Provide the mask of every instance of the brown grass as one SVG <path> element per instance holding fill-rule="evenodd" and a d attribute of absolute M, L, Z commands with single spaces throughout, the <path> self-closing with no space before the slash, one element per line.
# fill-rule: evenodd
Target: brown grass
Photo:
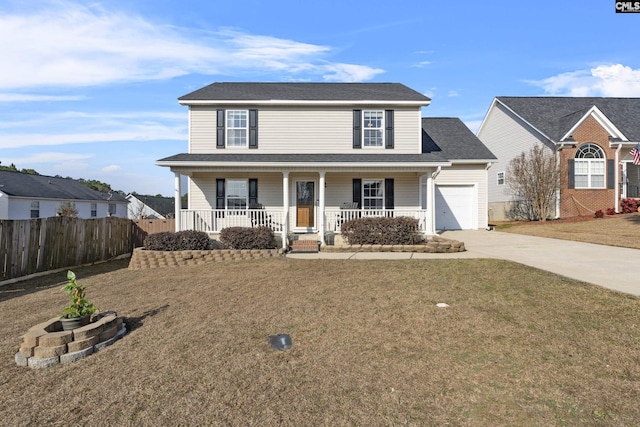
<path fill-rule="evenodd" d="M 0 425 L 151 425 L 290 426 L 467 425 L 472 426 L 637 425 L 640 415 L 640 299 L 500 260 L 461 260 L 355 261 L 274 259 L 203 266 L 128 271 L 124 260 L 75 270 L 80 282 L 88 286 L 87 296 L 103 310 L 115 309 L 132 331 L 112 346 L 81 361 L 40 370 L 17 367 L 12 360 L 22 334 L 31 326 L 58 314 L 66 301 L 60 288 L 64 273 L 0 288 L 0 310 L 3 326 L 0 332 Z M 279 333 L 292 334 L 293 348 L 285 352 L 269 349 L 268 336 Z M 436 308 L 438 301 L 450 304 L 450 308 Z"/>
<path fill-rule="evenodd" d="M 497 224 L 496 230 L 542 237 L 546 237 L 616 246 L 640 249 L 640 213 L 610 216 L 606 215 L 602 218 L 586 217 L 579 217 L 541 222 L 523 222 L 501 223 Z"/>

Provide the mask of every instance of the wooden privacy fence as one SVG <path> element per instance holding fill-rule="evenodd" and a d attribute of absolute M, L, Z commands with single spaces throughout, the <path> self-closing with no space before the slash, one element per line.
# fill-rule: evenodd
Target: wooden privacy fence
<path fill-rule="evenodd" d="M 133 222 L 141 231 L 145 235 L 168 231 L 171 232 L 175 231 L 175 219 L 171 218 L 172 219 L 147 219 L 133 220 Z"/>
<path fill-rule="evenodd" d="M 51 217 L 31 220 L 0 220 L 0 263 L 2 267 L 2 275 L 0 281 L 40 272 L 92 263 L 109 259 L 132 252 L 137 233 L 131 220 L 123 218 L 110 217 L 95 219 L 81 219 L 66 217 Z"/>

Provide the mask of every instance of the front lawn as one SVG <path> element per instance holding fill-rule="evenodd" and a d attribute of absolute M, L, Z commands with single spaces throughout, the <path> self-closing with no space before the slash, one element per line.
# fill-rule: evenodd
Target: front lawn
<path fill-rule="evenodd" d="M 2 386 L 0 425 L 154 425 L 287 426 L 468 425 L 472 426 L 637 425 L 640 415 L 640 299 L 505 261 L 473 259 L 384 261 L 267 259 L 188 267 L 129 271 L 124 260 L 75 270 L 79 282 L 87 286 L 87 297 L 102 310 L 117 310 L 131 331 L 115 344 L 81 361 L 41 370 L 17 367 L 13 359 L 21 335 L 30 327 L 60 313 L 67 300 L 61 289 L 65 272 L 0 288 L 0 382 Z M 267 338 L 280 332 L 292 335 L 293 349 L 286 351 L 271 350 Z M 451 305 L 447 308 L 435 307 L 440 301 Z"/>
<path fill-rule="evenodd" d="M 616 246 L 640 249 L 640 212 L 630 214 L 621 214 L 612 216 L 606 215 L 602 218 L 596 218 L 592 216 L 578 217 L 541 222 L 537 221 L 529 222 L 513 222 L 501 223 L 496 226 L 495 230 L 542 237 L 546 237 Z"/>

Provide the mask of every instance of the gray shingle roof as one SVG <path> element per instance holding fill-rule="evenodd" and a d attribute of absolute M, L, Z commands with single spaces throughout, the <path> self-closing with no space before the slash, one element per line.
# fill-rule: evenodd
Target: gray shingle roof
<path fill-rule="evenodd" d="M 175 205 L 175 200 L 174 198 L 159 196 L 132 194 L 136 198 L 158 213 L 164 216 L 168 214 L 173 214 L 175 211 L 174 207 Z"/>
<path fill-rule="evenodd" d="M 390 153 L 378 154 L 362 154 L 358 153 L 354 154 L 263 154 L 225 153 L 197 154 L 189 154 L 185 153 L 179 154 L 158 160 L 158 162 L 228 162 L 231 167 L 235 163 L 259 162 L 257 163 L 330 163 L 338 165 L 347 165 L 351 163 L 389 163 L 426 162 L 424 163 L 434 162 L 438 163 L 447 162 L 440 152 L 431 152 L 433 153 L 415 154 L 394 154 Z"/>
<path fill-rule="evenodd" d="M 10 196 L 44 199 L 80 200 L 93 201 L 100 201 L 127 202 L 125 198 L 117 193 L 104 193 L 93 190 L 78 181 L 68 178 L 60 178 L 41 175 L 34 175 L 10 171 L 0 171 L 0 191 Z"/>
<path fill-rule="evenodd" d="M 400 83 L 259 83 L 237 82 L 217 82 L 204 87 L 179 98 L 180 101 L 258 101 L 279 100 L 302 101 L 365 101 L 369 100 L 380 101 L 415 101 L 429 103 L 431 99 Z"/>
<path fill-rule="evenodd" d="M 640 98 L 614 98 L 592 97 L 505 97 L 501 96 L 496 99 L 505 105 L 547 136 L 557 142 L 578 122 L 591 107 L 595 106 L 628 138 L 632 141 L 640 141 Z"/>
<path fill-rule="evenodd" d="M 491 160 L 496 158 L 491 152 L 471 131 L 459 118 L 422 118 L 423 139 L 422 144 L 422 149 L 423 153 L 435 153 L 439 152 L 445 158 L 451 161 L 460 160 Z"/>

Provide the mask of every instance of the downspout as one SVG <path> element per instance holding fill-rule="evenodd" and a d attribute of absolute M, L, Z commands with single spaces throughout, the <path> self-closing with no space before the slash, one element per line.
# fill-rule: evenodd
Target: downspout
<path fill-rule="evenodd" d="M 614 185 L 615 191 L 615 212 L 619 214 L 620 198 L 620 174 L 619 170 L 620 166 L 619 162 L 620 156 L 620 152 L 622 148 L 622 144 L 620 143 L 617 148 L 615 152 L 615 162 L 614 160 L 615 168 L 615 181 Z"/>

